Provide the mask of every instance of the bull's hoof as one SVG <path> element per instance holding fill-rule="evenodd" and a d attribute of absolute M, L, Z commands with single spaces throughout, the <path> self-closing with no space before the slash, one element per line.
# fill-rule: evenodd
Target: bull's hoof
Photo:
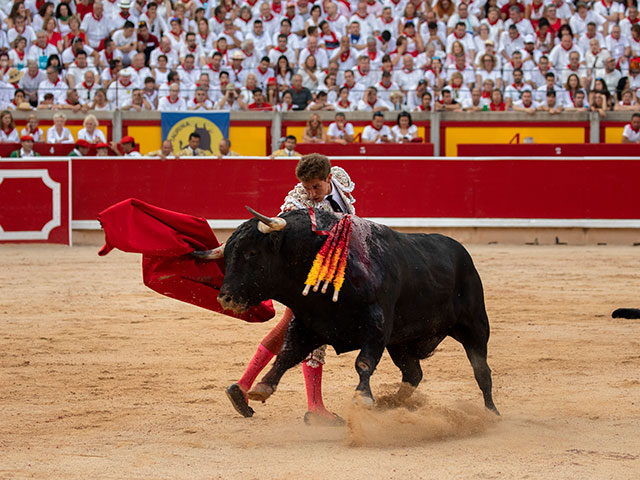
<path fill-rule="evenodd" d="M 234 383 L 226 389 L 226 394 L 235 409 L 238 413 L 244 417 L 248 418 L 253 416 L 254 410 L 249 406 L 246 398 L 244 393 L 238 384 Z"/>
<path fill-rule="evenodd" d="M 356 391 L 353 398 L 353 401 L 355 405 L 366 408 L 372 408 L 374 405 L 374 399 L 370 396 L 360 391 Z"/>
<path fill-rule="evenodd" d="M 336 414 L 329 412 L 329 416 L 319 414 L 311 411 L 307 411 L 304 416 L 304 424 L 311 426 L 343 426 L 346 424 L 345 420 Z"/>
<path fill-rule="evenodd" d="M 275 388 L 267 384 L 263 383 L 257 383 L 254 388 L 247 393 L 248 398 L 251 400 L 264 402 L 275 392 Z"/>
<path fill-rule="evenodd" d="M 417 388 L 407 382 L 402 382 L 395 396 L 395 400 L 400 403 L 402 403 L 409 399 Z"/>

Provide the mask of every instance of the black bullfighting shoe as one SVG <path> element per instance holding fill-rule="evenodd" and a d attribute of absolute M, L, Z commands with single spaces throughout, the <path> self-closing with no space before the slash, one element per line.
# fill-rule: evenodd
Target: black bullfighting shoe
<path fill-rule="evenodd" d="M 321 415 L 311 411 L 307 411 L 304 416 L 304 424 L 311 426 L 344 426 L 346 423 L 344 419 L 336 414 L 332 414 L 332 417 Z"/>
<path fill-rule="evenodd" d="M 235 383 L 226 388 L 226 394 L 235 409 L 238 413 L 244 417 L 248 418 L 253 416 L 254 410 L 249 406 L 246 398 L 245 397 L 244 393 L 238 384 Z"/>

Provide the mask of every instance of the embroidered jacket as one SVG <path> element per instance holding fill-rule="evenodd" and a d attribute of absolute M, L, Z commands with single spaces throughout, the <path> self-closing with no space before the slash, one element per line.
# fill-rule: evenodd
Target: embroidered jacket
<path fill-rule="evenodd" d="M 354 189 L 355 185 L 345 170 L 339 167 L 335 166 L 331 168 L 332 194 L 338 193 L 347 209 L 347 214 L 355 214 L 355 209 L 353 205 L 355 200 L 351 193 Z M 308 195 L 301 183 L 299 183 L 287 195 L 281 208 L 281 213 L 293 210 L 313 207 L 327 211 L 333 211 L 329 201 L 325 199 L 316 204 Z"/>

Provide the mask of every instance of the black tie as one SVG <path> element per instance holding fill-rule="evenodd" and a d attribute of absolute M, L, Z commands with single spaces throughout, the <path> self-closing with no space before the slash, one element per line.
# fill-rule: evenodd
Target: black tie
<path fill-rule="evenodd" d="M 340 213 L 344 213 L 342 209 L 338 203 L 334 200 L 332 195 L 331 194 L 326 197 L 330 204 L 334 212 Z"/>

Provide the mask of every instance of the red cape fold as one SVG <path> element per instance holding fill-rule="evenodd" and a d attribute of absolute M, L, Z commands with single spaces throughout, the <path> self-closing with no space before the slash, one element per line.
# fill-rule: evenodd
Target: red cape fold
<path fill-rule="evenodd" d="M 217 312 L 250 322 L 264 322 L 276 315 L 271 300 L 266 301 L 241 314 L 222 309 L 217 299 L 224 276 L 224 260 L 206 261 L 198 259 L 188 254 L 196 250 L 207 250 L 215 248 L 220 245 L 215 235 L 204 218 L 179 213 L 157 207 L 136 199 L 127 199 L 104 210 L 97 216 L 105 232 L 105 243 L 98 255 L 105 255 L 115 248 L 126 252 L 143 254 L 143 280 L 145 285 L 160 294 Z"/>

